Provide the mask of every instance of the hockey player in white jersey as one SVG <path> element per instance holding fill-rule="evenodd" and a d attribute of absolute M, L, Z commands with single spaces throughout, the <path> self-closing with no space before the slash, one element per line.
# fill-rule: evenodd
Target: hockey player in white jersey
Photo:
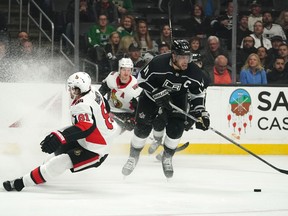
<path fill-rule="evenodd" d="M 5 190 L 10 191 L 15 190 L 20 192 L 23 188 L 39 184 L 44 183 L 61 174 L 65 171 L 69 169 L 73 172 L 78 172 L 86 169 L 100 166 L 107 157 L 109 152 L 109 145 L 111 145 L 112 137 L 117 134 L 118 126 L 110 117 L 105 105 L 105 102 L 102 96 L 98 91 L 91 88 L 91 78 L 86 72 L 77 72 L 70 76 L 67 81 L 68 90 L 72 100 L 70 110 L 72 122 L 72 125 L 61 130 L 57 130 L 51 133 L 40 143 L 42 151 L 54 156 L 46 162 L 25 175 L 24 176 L 11 181 L 5 181 L 3 184 Z"/>
<path fill-rule="evenodd" d="M 114 120 L 121 126 L 123 132 L 126 130 L 130 131 L 134 129 L 134 122 L 135 112 L 137 104 L 137 100 L 142 90 L 138 85 L 137 80 L 132 74 L 133 70 L 133 61 L 129 58 L 123 58 L 119 60 L 119 71 L 113 71 L 103 80 L 99 91 L 103 97 L 107 95 L 107 99 L 111 109 L 111 115 Z"/>
<path fill-rule="evenodd" d="M 111 115 L 114 120 L 119 124 L 123 132 L 126 130 L 131 131 L 135 128 L 135 113 L 138 102 L 138 98 L 143 89 L 138 86 L 138 80 L 132 75 L 134 66 L 132 60 L 129 58 L 123 58 L 119 60 L 119 67 L 118 71 L 113 71 L 103 80 L 99 91 L 103 96 L 107 96 L 108 101 L 111 109 Z M 164 133 L 164 129 L 166 124 L 165 118 L 162 114 L 161 110 L 159 110 L 159 113 L 155 119 L 153 125 L 153 141 L 148 150 L 148 154 L 153 154 L 161 144 Z"/>

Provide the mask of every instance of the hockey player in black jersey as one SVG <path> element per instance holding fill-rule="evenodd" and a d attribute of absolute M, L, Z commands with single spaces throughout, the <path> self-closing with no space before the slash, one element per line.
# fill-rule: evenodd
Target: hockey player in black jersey
<path fill-rule="evenodd" d="M 122 170 L 123 175 L 127 176 L 132 173 L 139 159 L 140 153 L 143 148 L 148 137 L 152 129 L 152 122 L 158 112 L 160 106 L 165 113 L 167 118 L 166 131 L 166 135 L 164 139 L 164 151 L 162 159 L 162 166 L 164 174 L 167 178 L 171 178 L 173 174 L 172 157 L 185 129 L 188 130 L 194 122 L 190 119 L 185 118 L 185 116 L 173 110 L 170 104 L 171 103 L 188 112 L 200 120 L 196 122 L 196 128 L 204 130 L 207 130 L 210 124 L 209 115 L 205 108 L 206 91 L 208 84 L 205 76 L 199 67 L 191 61 L 190 46 L 187 40 L 174 40 L 171 49 L 171 53 L 160 55 L 155 57 L 140 71 L 140 75 L 138 79 L 140 87 L 144 89 L 140 96 L 136 112 L 136 125 L 131 142 L 129 158 Z"/>

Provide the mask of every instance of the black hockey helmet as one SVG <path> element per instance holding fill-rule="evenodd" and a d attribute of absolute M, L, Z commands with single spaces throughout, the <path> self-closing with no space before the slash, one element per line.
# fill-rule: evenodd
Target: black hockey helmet
<path fill-rule="evenodd" d="M 189 55 L 191 54 L 190 49 L 190 45 L 188 41 L 186 40 L 174 40 L 171 46 L 171 52 L 177 55 Z"/>

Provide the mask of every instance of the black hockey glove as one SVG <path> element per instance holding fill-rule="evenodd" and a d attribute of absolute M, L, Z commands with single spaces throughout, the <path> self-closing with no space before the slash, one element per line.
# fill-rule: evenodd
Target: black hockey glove
<path fill-rule="evenodd" d="M 58 131 L 54 132 L 53 132 L 47 136 L 46 136 L 44 140 L 40 143 L 42 151 L 50 154 L 54 152 L 58 149 L 60 145 L 65 144 L 66 144 L 66 140 L 62 133 L 61 133 Z"/>
<path fill-rule="evenodd" d="M 128 119 L 125 121 L 125 124 L 123 129 L 130 131 L 132 131 L 135 127 L 136 121 L 135 123 L 135 118 L 133 117 Z"/>
<path fill-rule="evenodd" d="M 184 127 L 185 131 L 190 131 L 188 130 L 192 129 L 193 124 L 194 126 L 195 121 L 189 118 L 186 118 L 188 119 L 184 121 Z"/>
<path fill-rule="evenodd" d="M 209 129 L 210 123 L 210 116 L 208 112 L 204 110 L 200 110 L 202 111 L 194 111 L 192 115 L 199 120 L 196 123 L 196 128 L 199 129 L 203 130 L 205 131 Z"/>
<path fill-rule="evenodd" d="M 170 110 L 172 110 L 172 108 L 170 104 L 171 98 L 169 93 L 167 89 L 162 89 L 164 88 L 160 89 L 159 89 L 153 92 L 152 91 L 152 96 L 155 101 L 156 105 L 163 108 Z"/>

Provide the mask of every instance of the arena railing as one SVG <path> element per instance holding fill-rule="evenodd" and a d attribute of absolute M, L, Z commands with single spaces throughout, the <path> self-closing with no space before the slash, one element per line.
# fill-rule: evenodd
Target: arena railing
<path fill-rule="evenodd" d="M 54 24 L 52 21 L 45 13 L 40 7 L 34 0 L 29 0 L 28 3 L 28 10 L 27 27 L 27 31 L 29 34 L 30 22 L 30 18 L 38 28 L 40 30 L 39 33 L 39 47 L 41 47 L 42 39 L 42 34 L 47 38 L 50 43 L 51 41 L 51 56 L 53 59 L 54 51 L 54 34 L 55 29 Z M 44 17 L 51 27 L 51 32 L 49 36 L 49 33 L 46 33 L 45 29 L 42 28 L 43 19 Z M 36 14 L 36 9 L 39 13 L 39 19 L 38 23 L 37 21 L 32 15 L 30 12 L 31 10 L 31 5 L 33 5 L 33 11 L 34 9 Z M 20 0 L 21 2 L 23 1 L 21 0 Z"/>

